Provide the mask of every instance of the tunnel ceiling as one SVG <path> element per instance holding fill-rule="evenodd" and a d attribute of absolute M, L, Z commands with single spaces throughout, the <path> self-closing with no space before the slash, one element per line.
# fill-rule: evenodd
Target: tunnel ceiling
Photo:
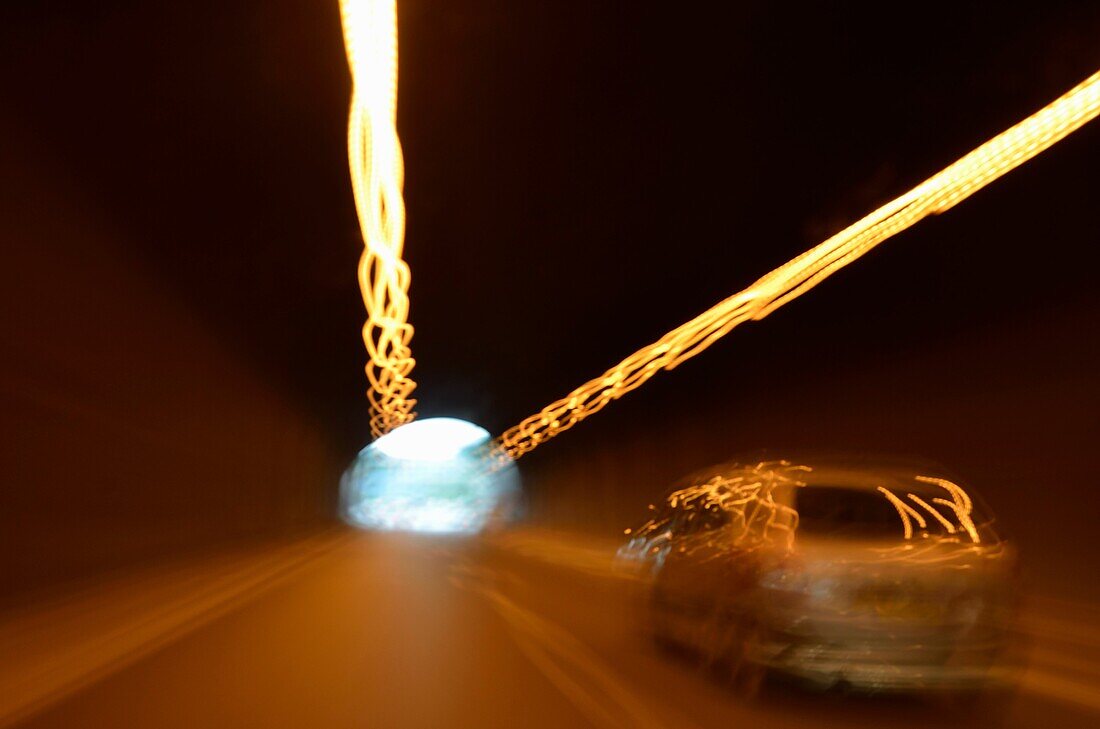
<path fill-rule="evenodd" d="M 1100 9 L 1075 3 L 1046 4 L 1037 15 L 987 14 L 985 7 L 948 5 L 895 22 L 879 13 L 830 6 L 798 11 L 761 2 L 671 13 L 666 3 L 613 4 L 401 1 L 399 126 L 407 159 L 408 244 L 421 413 L 468 417 L 495 432 L 900 192 L 1100 68 Z M 276 380 L 322 416 L 350 448 L 366 439 L 360 327 L 363 316 L 353 273 L 360 248 L 343 151 L 348 82 L 335 2 L 179 3 L 112 2 L 4 10 L 6 115 L 55 153 L 49 163 L 86 192 L 121 231 L 134 256 Z M 937 346 L 1030 313 L 1096 305 L 1096 285 L 1079 260 L 1092 251 L 1100 130 L 1090 127 L 939 220 L 925 221 L 796 304 L 731 339 L 638 397 L 637 412 L 682 410 L 699 400 L 743 398 L 745 381 L 764 389 L 807 369 L 830 370 Z"/>

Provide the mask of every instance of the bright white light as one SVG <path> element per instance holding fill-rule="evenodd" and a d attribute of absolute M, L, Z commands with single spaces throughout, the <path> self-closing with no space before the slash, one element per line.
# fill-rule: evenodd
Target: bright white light
<path fill-rule="evenodd" d="M 371 446 L 387 456 L 401 460 L 444 461 L 456 458 L 463 451 L 487 443 L 491 435 L 484 428 L 460 419 L 445 417 L 439 417 L 415 421 L 399 427 L 376 440 Z"/>
<path fill-rule="evenodd" d="M 379 438 L 362 451 L 345 474 L 342 484 L 343 517 L 356 526 L 373 529 L 441 533 L 476 533 L 492 519 L 511 518 L 518 489 L 518 474 L 514 464 L 501 462 L 490 450 L 490 436 L 486 430 L 466 421 L 452 418 L 433 418 L 406 424 Z"/>

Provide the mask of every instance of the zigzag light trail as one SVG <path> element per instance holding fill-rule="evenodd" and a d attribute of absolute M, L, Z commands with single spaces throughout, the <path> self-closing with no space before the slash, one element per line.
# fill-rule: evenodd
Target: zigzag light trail
<path fill-rule="evenodd" d="M 396 130 L 397 49 L 395 0 L 341 0 L 340 7 L 346 50 L 353 81 L 352 99 L 348 127 L 348 154 L 354 197 L 365 247 L 359 262 L 358 276 L 367 317 L 362 336 L 370 359 L 365 369 L 370 384 L 371 430 L 375 438 L 413 419 L 415 400 L 409 398 L 417 384 L 409 377 L 415 363 L 409 345 L 414 329 L 408 322 L 410 269 L 402 257 L 405 223 L 403 197 L 403 158 Z"/>
<path fill-rule="evenodd" d="M 499 440 L 504 452 L 516 459 L 638 387 L 662 369 L 669 370 L 701 352 L 743 322 L 762 319 L 781 306 L 798 297 L 884 241 L 930 215 L 942 213 L 1016 167 L 1034 157 L 1100 114 L 1100 71 L 1041 110 L 992 139 L 917 186 L 765 276 L 607 370 L 503 433 Z"/>
<path fill-rule="evenodd" d="M 503 433 L 497 441 L 502 452 L 513 458 L 523 455 L 646 382 L 660 370 L 669 370 L 698 354 L 743 322 L 758 320 L 806 292 L 887 239 L 931 215 L 942 213 L 1064 138 L 1100 114 L 1100 73 L 1096 73 L 1049 105 L 984 144 L 904 194 L 660 338 Z M 365 246 L 359 265 L 359 282 L 368 316 L 362 332 L 369 359 L 367 366 L 372 434 L 377 437 L 413 419 L 415 382 L 409 377 L 414 364 L 409 345 L 414 329 L 408 322 L 410 270 L 402 257 L 405 217 L 402 197 L 403 161 L 396 129 L 397 48 L 395 0 L 340 0 L 347 55 L 354 83 L 348 130 L 348 149 L 353 190 Z"/>

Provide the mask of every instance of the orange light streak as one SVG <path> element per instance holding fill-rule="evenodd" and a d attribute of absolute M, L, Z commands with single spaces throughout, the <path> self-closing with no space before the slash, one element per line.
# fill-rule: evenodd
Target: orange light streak
<path fill-rule="evenodd" d="M 904 539 L 910 539 L 913 535 L 913 530 L 910 516 L 917 521 L 919 526 L 922 530 L 926 528 L 926 523 L 921 514 L 911 507 L 906 504 L 889 490 L 880 486 L 877 490 L 885 496 L 893 505 L 897 511 L 903 523 Z"/>
<path fill-rule="evenodd" d="M 956 530 L 953 524 L 949 521 L 933 507 L 924 500 L 912 493 L 908 493 L 907 497 L 911 500 L 920 505 L 942 524 L 949 534 L 954 534 Z"/>
<path fill-rule="evenodd" d="M 678 509 L 691 519 L 704 517 L 708 510 L 717 509 L 728 515 L 733 543 L 743 549 L 780 544 L 791 549 L 798 522 L 798 512 L 788 504 L 791 498 L 783 493 L 805 485 L 801 478 L 813 469 L 807 466 L 796 465 L 786 461 L 771 461 L 737 467 L 724 474 L 714 476 L 705 481 L 675 491 L 666 498 L 667 507 Z M 644 536 L 655 534 L 669 527 L 668 514 L 649 521 L 637 530 L 637 534 Z"/>
<path fill-rule="evenodd" d="M 938 485 L 945 489 L 951 497 L 951 501 L 940 498 L 934 498 L 933 502 L 941 504 L 950 508 L 954 511 L 962 528 L 966 530 L 972 541 L 976 544 L 980 542 L 979 534 L 971 516 L 972 508 L 972 500 L 964 489 L 950 481 L 941 478 L 921 476 L 915 476 L 916 480 L 926 483 Z"/>
<path fill-rule="evenodd" d="M 353 87 L 348 126 L 348 156 L 355 203 L 365 246 L 359 262 L 358 277 L 367 316 L 362 335 L 369 359 L 365 369 L 370 384 L 371 432 L 377 437 L 414 418 L 415 401 L 409 397 L 417 385 L 409 376 L 415 364 L 409 345 L 414 329 L 408 322 L 410 269 L 402 257 L 405 223 L 403 197 L 403 158 L 396 128 L 397 45 L 395 0 L 340 0 L 340 6 L 346 51 L 352 77 Z"/>
<path fill-rule="evenodd" d="M 762 319 L 776 309 L 803 294 L 880 243 L 928 216 L 946 211 L 1007 172 L 1029 160 L 1100 114 L 1100 71 L 1046 107 L 992 139 L 901 196 L 756 281 L 752 285 L 663 336 L 660 340 L 640 350 L 503 433 L 500 439 L 501 449 L 516 459 L 643 384 L 660 370 L 670 370 L 704 350 L 744 321 Z M 959 513 L 958 503 L 951 502 L 950 506 Z"/>

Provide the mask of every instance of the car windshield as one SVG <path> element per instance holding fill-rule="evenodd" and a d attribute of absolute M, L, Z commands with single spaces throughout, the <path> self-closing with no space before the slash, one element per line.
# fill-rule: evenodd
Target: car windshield
<path fill-rule="evenodd" d="M 841 486 L 813 485 L 795 490 L 795 507 L 798 513 L 798 523 L 797 530 L 799 534 L 816 537 L 862 539 L 885 539 L 902 537 L 903 527 L 896 507 L 879 492 Z"/>

